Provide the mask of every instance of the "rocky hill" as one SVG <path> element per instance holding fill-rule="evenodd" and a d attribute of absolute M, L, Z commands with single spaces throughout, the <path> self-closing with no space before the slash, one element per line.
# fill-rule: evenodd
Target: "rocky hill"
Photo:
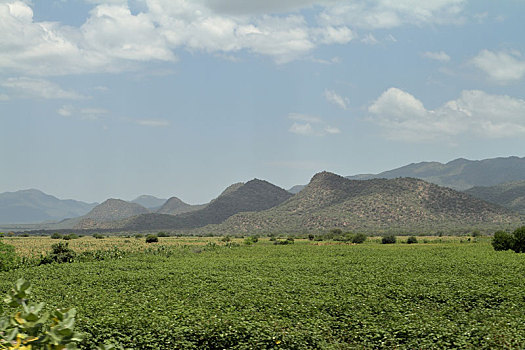
<path fill-rule="evenodd" d="M 105 228 L 127 230 L 146 230 L 169 229 L 188 229 L 201 227 L 211 224 L 217 224 L 222 222 L 231 216 L 237 213 L 251 211 L 259 211 L 268 209 L 282 203 L 292 196 L 289 192 L 268 182 L 261 180 L 255 179 L 243 184 L 236 184 L 228 188 L 218 197 L 201 209 L 177 215 L 153 214 L 145 214 L 134 217 L 115 223 L 109 223 L 105 225 L 100 225 L 101 228 Z"/>
<path fill-rule="evenodd" d="M 518 212 L 525 214 L 525 181 L 516 181 L 488 187 L 477 186 L 470 189 L 465 192 L 475 197 L 479 198 L 488 202 L 497 204 Z"/>
<path fill-rule="evenodd" d="M 176 197 L 172 197 L 166 201 L 155 213 L 162 214 L 177 215 L 183 213 L 189 212 L 201 209 L 206 205 L 191 205 L 184 202 Z"/>
<path fill-rule="evenodd" d="M 233 216 L 220 225 L 210 228 L 220 233 L 229 232 L 302 232 L 323 230 L 338 227 L 344 230 L 351 230 L 367 232 L 425 232 L 441 230 L 453 230 L 492 225 L 506 225 L 519 222 L 520 218 L 506 209 L 473 197 L 467 194 L 426 182 L 419 179 L 409 178 L 358 180 L 350 180 L 328 172 L 322 172 L 314 176 L 311 181 L 303 190 L 280 205 L 270 209 L 256 213 L 241 213 Z"/>
<path fill-rule="evenodd" d="M 138 204 L 118 199 L 109 199 L 94 208 L 87 214 L 82 217 L 82 221 L 109 222 L 123 219 L 142 214 L 149 213 L 149 210 Z"/>
<path fill-rule="evenodd" d="M 95 207 L 97 203 L 89 203 L 73 200 L 63 200 L 47 194 L 35 189 L 30 189 L 13 192 L 0 193 L 0 223 L 4 224 L 25 223 L 37 223 L 45 221 L 58 221 L 66 218 L 77 217 L 85 214 Z"/>

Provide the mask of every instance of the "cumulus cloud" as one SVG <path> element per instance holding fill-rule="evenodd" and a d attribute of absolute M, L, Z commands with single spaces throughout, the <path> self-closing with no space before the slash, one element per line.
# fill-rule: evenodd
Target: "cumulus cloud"
<path fill-rule="evenodd" d="M 342 96 L 336 93 L 335 91 L 326 89 L 325 88 L 324 95 L 327 101 L 345 110 L 348 109 L 348 105 L 349 101 L 348 98 Z"/>
<path fill-rule="evenodd" d="M 288 118 L 295 121 L 289 129 L 290 132 L 296 134 L 306 136 L 324 136 L 328 134 L 337 134 L 341 131 L 337 128 L 329 125 L 322 119 L 318 117 L 312 116 L 296 113 L 289 113 Z"/>
<path fill-rule="evenodd" d="M 450 61 L 450 56 L 443 51 L 436 52 L 432 52 L 428 51 L 423 53 L 422 54 L 423 57 L 442 62 L 446 62 Z"/>
<path fill-rule="evenodd" d="M 368 107 L 370 115 L 369 120 L 383 128 L 387 136 L 391 139 L 412 142 L 436 141 L 446 137 L 452 138 L 464 134 L 475 134 L 479 137 L 492 138 L 525 136 L 525 101 L 505 95 L 493 95 L 477 90 L 471 90 L 463 91 L 458 99 L 449 101 L 435 110 L 426 109 L 421 101 L 409 93 L 396 88 L 390 88 Z"/>
<path fill-rule="evenodd" d="M 490 79 L 500 83 L 507 83 L 520 80 L 525 76 L 525 59 L 522 58 L 520 52 L 495 52 L 487 50 L 482 50 L 477 56 L 472 59 L 472 64 L 487 74 Z"/>
<path fill-rule="evenodd" d="M 184 49 L 225 55 L 230 57 L 239 52 L 247 52 L 271 57 L 276 63 L 285 63 L 305 57 L 321 45 L 347 44 L 356 38 L 355 30 L 366 29 L 385 29 L 407 24 L 416 25 L 450 23 L 459 20 L 464 0 L 437 0 L 421 2 L 410 0 L 389 1 L 385 0 L 341 2 L 332 0 L 249 1 L 233 0 L 146 0 L 140 1 L 140 12 L 130 10 L 128 0 L 85 0 L 94 6 L 84 24 L 79 27 L 67 26 L 56 22 L 36 21 L 29 2 L 16 0 L 1 0 L 0 5 L 0 69 L 22 72 L 26 75 L 39 75 L 43 76 L 92 72 L 117 72 L 136 68 L 143 61 L 175 61 L 177 50 Z M 304 9 L 313 9 L 317 15 L 306 17 L 300 12 Z M 371 34 L 368 41 L 373 42 Z"/>
<path fill-rule="evenodd" d="M 72 91 L 68 91 L 63 89 L 58 85 L 47 80 L 24 77 L 17 78 L 10 78 L 0 83 L 0 85 L 13 91 L 22 97 L 32 98 L 55 99 L 82 99 L 86 97 Z"/>

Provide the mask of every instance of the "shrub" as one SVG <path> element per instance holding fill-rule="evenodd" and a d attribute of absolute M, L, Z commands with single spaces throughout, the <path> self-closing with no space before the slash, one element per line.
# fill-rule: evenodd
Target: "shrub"
<path fill-rule="evenodd" d="M 39 265 L 47 264 L 55 262 L 58 263 L 68 263 L 73 262 L 77 254 L 68 246 L 68 242 L 62 243 L 64 242 L 60 242 L 52 245 L 52 251 L 45 256 L 40 259 Z"/>
<path fill-rule="evenodd" d="M 512 247 L 511 249 L 517 253 L 525 253 L 525 226 L 516 229 L 513 233 L 513 242 Z"/>
<path fill-rule="evenodd" d="M 382 237 L 381 243 L 384 244 L 395 244 L 397 240 L 395 235 L 386 235 Z"/>
<path fill-rule="evenodd" d="M 144 237 L 145 236 L 141 234 L 137 234 L 133 236 L 135 237 L 133 238 L 140 239 Z"/>
<path fill-rule="evenodd" d="M 4 300 L 9 307 L 16 308 L 9 316 L 0 318 L 0 349 L 77 349 L 76 343 L 82 341 L 82 336 L 74 330 L 76 311 L 75 309 L 63 310 L 55 309 L 50 314 L 46 313 L 42 314 L 42 310 L 45 304 L 28 303 L 27 299 L 31 292 L 31 287 L 29 283 L 23 279 L 18 279 L 13 288 Z"/>
<path fill-rule="evenodd" d="M 337 228 L 333 228 L 335 229 L 331 229 L 330 232 L 331 233 L 334 235 L 341 235 L 343 233 L 341 229 Z"/>
<path fill-rule="evenodd" d="M 157 235 L 157 237 L 168 237 L 170 236 L 169 233 L 165 232 L 158 232 Z"/>
<path fill-rule="evenodd" d="M 364 243 L 366 241 L 367 237 L 365 234 L 361 233 L 358 233 L 354 235 L 351 241 L 353 242 L 351 243 L 359 244 Z"/>
<path fill-rule="evenodd" d="M 157 236 L 153 234 L 148 234 L 150 235 L 147 235 L 146 239 L 146 243 L 157 243 L 159 240 Z"/>
<path fill-rule="evenodd" d="M 59 233 L 54 233 L 51 235 L 51 239 L 61 239 L 62 237 L 63 236 Z"/>
<path fill-rule="evenodd" d="M 99 233 L 94 233 L 92 236 L 96 239 L 104 239 L 105 237 L 105 236 Z"/>
<path fill-rule="evenodd" d="M 15 252 L 15 248 L 13 246 L 5 244 L 2 242 L 0 242 L 0 271 L 7 271 L 12 269 L 15 268 L 19 261 L 19 257 L 17 256 Z"/>
<path fill-rule="evenodd" d="M 514 243 L 514 239 L 513 235 L 504 231 L 498 231 L 494 233 L 494 236 L 491 243 L 495 251 L 505 251 L 513 248 Z"/>
<path fill-rule="evenodd" d="M 408 236 L 407 243 L 408 244 L 413 244 L 418 243 L 418 241 L 416 237 L 414 236 L 410 236 L 409 238 Z"/>
<path fill-rule="evenodd" d="M 311 241 L 313 241 L 315 237 L 313 234 L 309 234 L 308 236 L 308 240 Z"/>
<path fill-rule="evenodd" d="M 220 241 L 225 242 L 230 242 L 231 240 L 230 236 L 227 235 L 225 236 L 220 239 Z"/>

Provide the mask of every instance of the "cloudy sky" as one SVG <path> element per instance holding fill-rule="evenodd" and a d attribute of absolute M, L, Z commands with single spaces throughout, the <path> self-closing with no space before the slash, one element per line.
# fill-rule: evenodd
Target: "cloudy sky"
<path fill-rule="evenodd" d="M 460 157 L 478 159 L 512 155 L 525 156 L 525 1 L 521 0 L 252 0 L 0 0 L 0 165 L 0 192 L 36 188 L 59 197 L 101 202 L 109 197 L 131 199 L 143 193 L 164 197 L 176 196 L 190 203 L 205 202 L 218 195 L 228 184 L 260 177 L 285 188 L 305 183 L 318 171 L 327 170 L 343 175 L 383 171 L 413 162 L 434 160 L 444 162 Z"/>

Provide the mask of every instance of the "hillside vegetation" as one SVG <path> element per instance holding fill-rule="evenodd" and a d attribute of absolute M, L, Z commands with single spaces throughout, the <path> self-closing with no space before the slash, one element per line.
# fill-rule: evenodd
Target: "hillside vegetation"
<path fill-rule="evenodd" d="M 491 204 L 457 191 L 412 178 L 357 180 L 350 180 L 328 172 L 322 172 L 314 176 L 309 184 L 300 192 L 279 206 L 257 213 L 244 213 L 235 215 L 220 225 L 213 227 L 216 232 L 243 232 L 247 233 L 266 232 L 298 232 L 322 230 L 337 227 L 344 229 L 370 232 L 447 230 L 489 225 L 507 225 L 520 221 L 519 217 L 504 208 Z"/>
<path fill-rule="evenodd" d="M 473 196 L 489 202 L 497 204 L 518 212 L 525 214 L 525 180 L 523 181 L 511 182 L 489 187 L 483 187 L 479 186 L 471 188 L 465 192 Z"/>

